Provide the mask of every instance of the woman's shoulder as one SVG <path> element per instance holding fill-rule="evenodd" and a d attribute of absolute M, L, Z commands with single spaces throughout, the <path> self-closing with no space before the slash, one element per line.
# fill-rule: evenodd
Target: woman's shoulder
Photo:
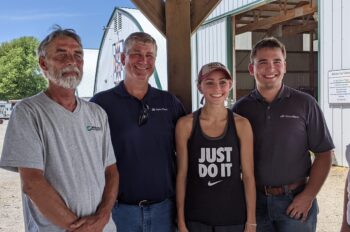
<path fill-rule="evenodd" d="M 250 128 L 251 127 L 250 123 L 248 119 L 238 114 L 234 113 L 233 112 L 234 120 L 235 124 L 238 130 L 238 127 L 244 129 L 246 129 L 248 127 Z"/>
<path fill-rule="evenodd" d="M 250 121 L 246 118 L 238 114 L 233 112 L 233 114 L 232 112 L 235 121 L 245 123 L 245 122 L 249 122 Z"/>
<path fill-rule="evenodd" d="M 183 127 L 192 126 L 193 121 L 193 117 L 194 115 L 195 114 L 192 113 L 188 114 L 184 116 L 180 117 L 177 123 L 177 125 Z"/>

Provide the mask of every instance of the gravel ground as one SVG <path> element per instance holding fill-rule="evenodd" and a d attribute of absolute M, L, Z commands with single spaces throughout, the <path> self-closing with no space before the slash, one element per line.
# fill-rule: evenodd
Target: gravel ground
<path fill-rule="evenodd" d="M 344 185 L 348 169 L 349 168 L 337 167 L 332 167 L 330 174 L 318 196 L 318 200 L 320 212 L 318 218 L 317 232 L 339 232 L 342 218 L 343 197 Z M 24 231 L 23 226 L 22 206 L 21 199 L 19 174 L 0 169 L 0 232 L 20 232 Z M 0 124 L 0 151 L 2 151 L 2 143 L 8 120 L 2 124 Z"/>
<path fill-rule="evenodd" d="M 12 172 L 7 171 L 3 169 L 0 169 L 0 232 L 20 232 L 24 231 L 22 211 L 22 207 L 20 187 L 20 181 L 18 173 Z M 8 121 L 4 120 L 3 124 L 0 124 L 0 151 L 2 151 L 2 146 L 6 128 Z"/>

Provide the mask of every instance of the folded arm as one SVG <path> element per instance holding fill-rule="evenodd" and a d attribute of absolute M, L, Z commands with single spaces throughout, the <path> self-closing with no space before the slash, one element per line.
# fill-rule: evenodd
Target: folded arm
<path fill-rule="evenodd" d="M 119 173 L 116 165 L 112 164 L 106 168 L 105 175 L 106 182 L 101 202 L 95 214 L 82 218 L 72 225 L 71 228 L 77 228 L 74 232 L 96 232 L 103 231 L 105 225 L 109 222 L 112 209 L 116 201 L 118 191 L 119 183 Z"/>
<path fill-rule="evenodd" d="M 46 218 L 54 224 L 64 229 L 69 231 L 71 224 L 75 222 L 78 218 L 67 206 L 61 197 L 58 193 L 50 184 L 43 175 L 43 171 L 38 169 L 28 168 L 19 168 L 19 171 L 22 183 L 22 188 L 23 192 L 27 195 L 38 208 L 45 218 Z M 77 227 L 81 224 L 77 223 Z"/>

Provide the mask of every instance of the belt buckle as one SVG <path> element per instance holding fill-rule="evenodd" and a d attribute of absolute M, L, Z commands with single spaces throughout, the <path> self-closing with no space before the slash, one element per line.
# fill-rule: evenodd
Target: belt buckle
<path fill-rule="evenodd" d="M 268 190 L 269 189 L 271 189 L 271 186 L 268 186 L 264 185 L 264 192 L 266 196 L 271 196 L 273 195 L 269 193 Z"/>
<path fill-rule="evenodd" d="M 148 201 L 149 200 L 141 200 L 138 204 L 139 207 L 143 207 L 143 206 L 147 205 Z"/>

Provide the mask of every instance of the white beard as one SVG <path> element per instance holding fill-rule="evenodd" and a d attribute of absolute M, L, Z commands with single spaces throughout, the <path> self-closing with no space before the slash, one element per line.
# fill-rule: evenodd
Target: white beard
<path fill-rule="evenodd" d="M 77 67 L 69 66 L 61 70 L 56 70 L 58 69 L 51 70 L 53 69 L 47 71 L 46 75 L 49 81 L 53 82 L 54 84 L 59 86 L 63 88 L 72 89 L 76 89 L 77 87 L 80 83 L 82 79 L 82 73 Z M 63 76 L 64 72 L 65 74 L 67 72 L 74 72 L 78 73 L 75 75 L 71 75 L 64 77 Z"/>

